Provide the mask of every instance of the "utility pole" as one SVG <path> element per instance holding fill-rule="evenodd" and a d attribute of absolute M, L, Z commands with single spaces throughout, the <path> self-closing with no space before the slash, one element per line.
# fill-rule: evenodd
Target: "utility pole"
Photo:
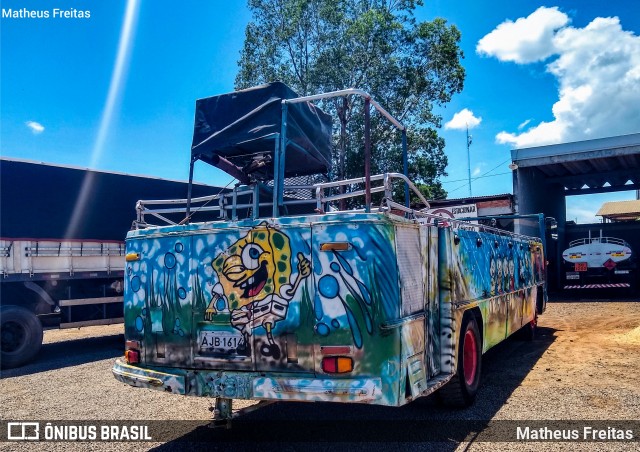
<path fill-rule="evenodd" d="M 472 138 L 469 134 L 468 124 L 467 123 L 466 130 L 466 139 L 467 149 L 468 171 L 468 179 L 469 197 L 472 197 L 471 179 L 470 158 L 470 146 L 472 143 Z"/>

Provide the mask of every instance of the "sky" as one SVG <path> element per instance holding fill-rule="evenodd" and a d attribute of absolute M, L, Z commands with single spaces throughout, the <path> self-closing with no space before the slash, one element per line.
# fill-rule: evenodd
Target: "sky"
<path fill-rule="evenodd" d="M 165 0 L 2 0 L 0 82 L 0 152 L 1 156 L 181 180 L 187 180 L 196 99 L 232 91 L 245 28 L 251 17 L 245 1 Z M 464 90 L 436 112 L 444 119 L 439 133 L 445 138 L 449 165 L 443 183 L 451 198 L 469 196 L 468 171 L 472 177 L 471 189 L 473 196 L 512 193 L 512 176 L 509 167 L 511 149 L 640 132 L 640 19 L 631 0 L 568 0 L 545 2 L 521 0 L 426 0 L 416 11 L 417 20 L 444 18 L 461 31 L 466 77 Z M 591 197 L 570 197 L 568 203 L 567 219 L 589 222 L 604 200 L 634 199 L 635 191 Z M 203 164 L 196 166 L 195 180 L 225 186 L 231 177 Z M 7 18 L 5 12 L 23 10 L 48 12 L 49 18 Z M 466 127 L 472 137 L 469 149 L 470 169 L 467 165 Z"/>

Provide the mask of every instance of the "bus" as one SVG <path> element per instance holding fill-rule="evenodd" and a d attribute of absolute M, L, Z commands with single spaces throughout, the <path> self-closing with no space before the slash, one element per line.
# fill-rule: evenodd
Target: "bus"
<path fill-rule="evenodd" d="M 113 364 L 114 378 L 133 386 L 151 388 L 175 394 L 215 398 L 214 421 L 225 422 L 241 412 L 232 411 L 233 399 L 257 400 L 263 404 L 278 401 L 322 401 L 400 406 L 437 391 L 443 402 L 456 407 L 472 404 L 480 384 L 482 354 L 516 332 L 531 337 L 546 303 L 544 240 L 473 223 L 442 218 L 425 213 L 430 204 L 404 173 L 369 174 L 370 149 L 365 145 L 365 177 L 339 181 L 307 181 L 330 165 L 331 120 L 312 102 L 338 96 L 364 97 L 366 136 L 371 106 L 399 130 L 406 154 L 406 128 L 365 92 L 352 89 L 301 98 L 282 84 L 276 83 L 198 101 L 191 166 L 200 159 L 226 170 L 242 181 L 229 194 L 171 201 L 139 202 L 138 226 L 127 234 L 124 298 L 125 354 Z M 185 219 L 177 223 L 153 226 L 146 220 L 182 209 Z M 420 200 L 417 205 L 393 200 L 397 185 Z M 195 222 L 199 208 L 220 213 L 216 221 Z"/>

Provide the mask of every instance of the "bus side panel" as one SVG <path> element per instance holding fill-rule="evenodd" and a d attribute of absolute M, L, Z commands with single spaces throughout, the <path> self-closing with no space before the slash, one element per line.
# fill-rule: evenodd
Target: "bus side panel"
<path fill-rule="evenodd" d="M 539 247 L 507 235 L 499 235 L 483 231 L 456 229 L 451 232 L 446 244 L 452 251 L 449 266 L 451 274 L 451 301 L 461 307 L 461 313 L 466 304 L 478 304 L 482 315 L 483 352 L 503 340 L 533 318 L 531 301 L 535 299 L 535 285 L 537 281 L 533 276 L 537 273 L 542 277 L 544 272 L 537 269 L 541 264 L 541 259 L 537 258 L 536 251 Z M 457 317 L 455 325 L 459 325 L 461 319 Z M 534 264 L 536 259 L 539 263 L 535 269 Z"/>
<path fill-rule="evenodd" d="M 526 324 L 534 320 L 541 312 L 537 312 L 537 304 L 538 296 L 543 297 L 546 283 L 545 278 L 546 274 L 545 269 L 544 255 L 541 242 L 516 242 L 513 251 L 515 266 L 515 286 L 516 292 L 511 295 L 509 307 L 509 314 L 508 335 L 512 334 Z"/>
<path fill-rule="evenodd" d="M 465 288 L 461 279 L 461 274 L 458 270 L 457 262 L 452 252 L 454 235 L 451 227 L 438 227 L 438 273 L 439 299 L 440 359 L 440 369 L 443 374 L 452 374 L 456 369 L 457 333 L 459 322 L 455 317 L 457 312 L 452 305 L 453 301 L 460 298 L 456 296 L 457 291 Z"/>
<path fill-rule="evenodd" d="M 398 264 L 399 278 L 401 290 L 401 308 L 400 317 L 403 318 L 424 311 L 424 295 L 425 291 L 424 282 L 424 263 L 426 259 L 423 257 L 420 234 L 420 227 L 417 225 L 396 225 L 395 231 L 396 239 L 396 248 Z"/>
<path fill-rule="evenodd" d="M 425 296 L 426 266 L 428 255 L 428 248 L 421 233 L 421 227 L 417 224 L 397 224 L 395 228 L 397 258 L 401 295 L 401 318 L 404 319 L 401 328 L 403 378 L 400 385 L 400 389 L 404 389 L 403 396 L 417 397 L 426 389 L 427 371 L 425 364 L 425 327 L 426 323 L 425 308 Z"/>
<path fill-rule="evenodd" d="M 427 362 L 429 377 L 433 377 L 440 373 L 440 353 L 441 349 L 440 340 L 440 312 L 439 308 L 438 249 L 438 234 L 439 228 L 431 226 L 422 226 L 421 229 L 427 249 L 425 253 L 427 257 L 426 267 L 427 321 Z"/>

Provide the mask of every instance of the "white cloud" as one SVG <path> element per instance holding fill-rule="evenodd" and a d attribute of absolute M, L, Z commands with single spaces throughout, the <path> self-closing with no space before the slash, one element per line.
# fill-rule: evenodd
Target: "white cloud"
<path fill-rule="evenodd" d="M 623 191 L 625 192 L 608 193 L 584 195 L 570 196 L 566 198 L 566 220 L 575 220 L 578 224 L 592 223 L 600 223 L 603 218 L 595 215 L 604 202 L 631 200 L 635 199 L 635 191 Z"/>
<path fill-rule="evenodd" d="M 525 128 L 531 121 L 531 119 L 528 119 L 522 122 L 522 123 L 518 125 L 518 130 L 521 130 Z"/>
<path fill-rule="evenodd" d="M 475 117 L 472 111 L 465 108 L 459 112 L 455 113 L 452 119 L 445 124 L 445 129 L 464 130 L 468 127 L 470 129 L 477 127 L 481 123 L 482 119 L 481 117 Z"/>
<path fill-rule="evenodd" d="M 568 206 L 566 213 L 566 219 L 576 221 L 576 223 L 581 224 L 597 223 L 600 222 L 600 218 L 595 216 L 597 209 L 587 208 L 583 208 Z"/>
<path fill-rule="evenodd" d="M 549 8 L 541 7 L 525 18 L 520 18 L 515 21 L 507 20 L 498 26 L 478 42 L 476 50 L 480 55 L 494 56 L 502 61 L 512 61 L 518 63 L 526 63 L 544 60 L 555 53 L 554 39 L 555 31 L 570 23 L 567 15 L 559 11 L 557 7 Z"/>
<path fill-rule="evenodd" d="M 472 174 L 473 177 L 479 176 L 481 174 L 481 170 L 480 166 L 476 166 L 473 171 Z"/>
<path fill-rule="evenodd" d="M 535 125 L 520 133 L 503 131 L 496 135 L 496 142 L 510 145 L 518 148 L 612 136 L 640 132 L 640 42 L 640 37 L 623 29 L 618 18 L 596 18 L 584 28 L 557 27 L 562 22 L 552 16 L 561 13 L 555 8 L 541 8 L 524 20 L 529 20 L 537 13 L 544 9 L 553 11 L 545 30 L 551 30 L 552 43 L 546 47 L 552 50 L 555 58 L 547 64 L 547 71 L 556 77 L 558 86 L 558 99 L 552 107 L 553 120 Z M 490 54 L 500 59 L 520 62 L 535 61 L 529 57 L 535 53 L 542 55 L 540 41 L 533 39 L 529 42 L 521 38 L 515 53 L 506 59 L 504 49 L 495 49 Z M 501 29 L 504 23 L 482 40 Z M 513 23 L 507 22 L 513 26 L 519 24 L 520 19 Z M 529 124 L 525 121 L 518 130 Z"/>
<path fill-rule="evenodd" d="M 496 135 L 496 141 L 501 144 L 508 144 L 517 147 L 521 147 L 534 146 L 546 144 L 557 143 L 564 141 L 563 137 L 566 136 L 563 124 L 557 120 L 550 122 L 542 122 L 536 126 L 531 128 L 527 131 L 519 134 L 502 131 Z"/>
<path fill-rule="evenodd" d="M 33 134 L 38 134 L 42 133 L 45 129 L 44 126 L 37 122 L 33 121 L 28 121 L 24 124 L 31 130 Z"/>

